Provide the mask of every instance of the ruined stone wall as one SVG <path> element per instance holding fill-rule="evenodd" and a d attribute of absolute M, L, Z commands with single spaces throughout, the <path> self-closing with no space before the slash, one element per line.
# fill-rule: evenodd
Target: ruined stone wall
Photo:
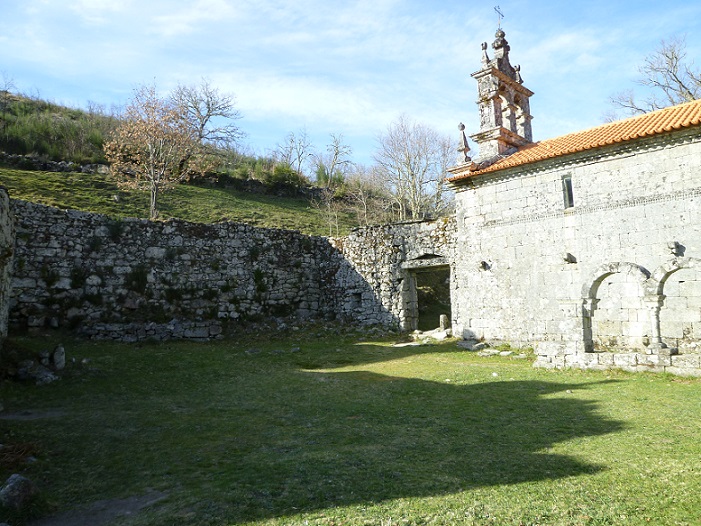
<path fill-rule="evenodd" d="M 459 283 L 453 309 L 459 331 L 466 338 L 509 341 L 513 343 L 536 346 L 540 364 L 548 366 L 599 366 L 599 361 L 611 358 L 591 351 L 605 351 L 608 347 L 629 351 L 629 363 L 615 364 L 633 367 L 672 366 L 670 357 L 660 358 L 652 348 L 662 342 L 692 352 L 701 340 L 701 299 L 697 258 L 701 258 L 701 139 L 697 130 L 676 133 L 626 146 L 613 147 L 521 169 L 481 176 L 457 195 L 460 250 L 455 265 Z M 571 177 L 575 206 L 566 207 L 562 177 Z M 697 364 L 701 355 L 684 359 Z"/>
<path fill-rule="evenodd" d="M 130 340 L 173 337 L 206 338 L 219 336 L 227 322 L 292 317 L 304 319 L 317 318 L 333 319 L 347 311 L 337 307 L 346 304 L 343 292 L 336 289 L 336 274 L 344 272 L 344 284 L 364 292 L 356 282 L 361 280 L 325 238 L 311 237 L 289 231 L 255 228 L 247 225 L 228 223 L 205 225 L 179 221 L 155 222 L 133 219 L 114 221 L 104 216 L 73 211 L 65 211 L 21 201 L 13 201 L 12 206 L 17 219 L 17 248 L 13 274 L 11 321 L 15 326 L 79 328 L 85 335 Z M 376 316 L 358 316 L 359 323 L 375 322 Z M 373 305 L 372 298 L 367 297 L 367 305 Z"/>
<path fill-rule="evenodd" d="M 11 274 L 14 250 L 14 223 L 12 214 L 10 208 L 10 202 L 8 194 L 4 188 L 0 187 L 0 350 L 2 347 L 2 341 L 6 338 L 8 325 L 7 324 L 10 299 L 11 281 Z"/>
<path fill-rule="evenodd" d="M 405 262 L 430 257 L 445 258 L 451 251 L 454 238 L 454 221 L 423 222 L 358 229 L 346 237 L 332 240 L 292 232 L 228 223 L 205 225 L 179 221 L 155 222 L 133 219 L 118 221 L 99 215 L 57 209 L 21 201 L 11 201 L 17 220 L 17 253 L 13 271 L 10 321 L 16 326 L 32 328 L 49 327 L 78 329 L 86 336 L 127 340 L 178 338 L 206 339 L 219 336 L 233 322 L 278 318 L 322 319 L 334 323 L 410 328 L 414 322 L 410 273 Z"/>

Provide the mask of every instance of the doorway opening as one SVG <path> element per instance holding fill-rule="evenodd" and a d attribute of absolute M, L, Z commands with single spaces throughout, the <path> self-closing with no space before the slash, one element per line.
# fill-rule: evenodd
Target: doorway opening
<path fill-rule="evenodd" d="M 416 294 L 416 329 L 423 331 L 430 331 L 439 327 L 441 315 L 446 315 L 449 324 L 451 319 L 450 272 L 450 266 L 443 266 L 439 267 L 426 267 L 412 271 Z"/>

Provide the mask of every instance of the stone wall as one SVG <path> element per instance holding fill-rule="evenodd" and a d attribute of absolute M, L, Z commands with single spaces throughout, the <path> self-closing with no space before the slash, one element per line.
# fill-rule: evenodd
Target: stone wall
<path fill-rule="evenodd" d="M 12 285 L 11 323 L 16 326 L 78 328 L 88 336 L 115 337 L 128 340 L 175 337 L 206 338 L 219 336 L 229 322 L 291 317 L 334 319 L 344 298 L 334 288 L 336 275 L 345 264 L 341 255 L 326 239 L 302 235 L 296 232 L 258 228 L 232 223 L 205 225 L 177 221 L 155 222 L 133 219 L 114 221 L 104 216 L 73 211 L 65 211 L 21 201 L 12 201 L 17 221 L 17 246 Z M 354 273 L 346 270 L 346 283 L 353 283 Z"/>
<path fill-rule="evenodd" d="M 344 292 L 345 301 L 341 307 L 341 314 L 347 318 L 368 317 L 372 322 L 402 330 L 412 330 L 416 328 L 418 317 L 414 273 L 421 269 L 449 266 L 454 258 L 455 242 L 455 220 L 446 218 L 435 221 L 421 221 L 371 227 L 357 229 L 345 238 L 335 240 L 335 244 L 343 254 L 348 266 L 342 269 L 335 278 L 336 288 Z M 363 279 L 357 281 L 357 275 Z"/>
<path fill-rule="evenodd" d="M 508 341 L 515 344 L 536 345 L 540 366 L 599 366 L 610 359 L 601 353 L 613 348 L 629 353 L 637 366 L 653 367 L 639 356 L 665 354 L 664 345 L 677 347 L 682 353 L 694 353 L 701 341 L 701 275 L 697 258 L 701 258 L 701 138 L 696 130 L 675 133 L 622 146 L 603 148 L 587 153 L 477 177 L 457 195 L 460 250 L 455 264 L 459 290 L 454 300 L 456 323 L 464 338 Z M 566 176 L 572 179 L 574 206 L 566 206 L 563 181 Z M 698 354 L 686 359 L 698 367 Z M 664 366 L 679 358 L 663 358 Z M 661 362 L 657 355 L 651 361 Z"/>
<path fill-rule="evenodd" d="M 14 223 L 10 208 L 10 202 L 8 194 L 4 188 L 0 187 L 0 350 L 2 347 L 2 341 L 6 338 L 8 326 L 8 310 L 10 302 L 11 286 L 11 274 L 14 250 L 15 235 L 14 234 Z"/>
<path fill-rule="evenodd" d="M 331 240 L 283 230 L 253 228 L 247 225 L 228 223 L 205 225 L 179 221 L 157 222 L 133 219 L 116 221 L 100 215 L 58 209 L 16 200 L 11 203 L 17 222 L 17 247 L 13 273 L 10 321 L 15 327 L 40 328 L 48 327 L 77 329 L 86 336 L 134 341 L 144 339 L 188 338 L 205 339 L 220 336 L 229 326 L 234 331 L 240 322 L 290 318 L 410 329 L 414 321 L 410 269 L 405 268 L 407 260 L 450 253 L 454 229 L 454 221 L 426 222 L 358 229 L 347 237 Z"/>

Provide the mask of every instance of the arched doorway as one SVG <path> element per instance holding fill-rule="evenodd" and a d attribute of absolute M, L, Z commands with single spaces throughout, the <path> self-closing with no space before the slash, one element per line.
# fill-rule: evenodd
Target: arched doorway
<path fill-rule="evenodd" d="M 656 287 L 655 291 L 661 299 L 661 307 L 659 313 L 659 325 L 660 341 L 669 348 L 677 349 L 680 354 L 701 353 L 701 260 L 694 258 L 677 258 L 661 267 L 653 275 Z"/>
<path fill-rule="evenodd" d="M 601 266 L 593 273 L 593 277 L 583 289 L 583 321 L 585 350 L 589 352 L 631 348 L 641 349 L 649 342 L 650 322 L 645 301 L 645 284 L 650 275 L 647 270 L 633 263 L 617 262 Z"/>

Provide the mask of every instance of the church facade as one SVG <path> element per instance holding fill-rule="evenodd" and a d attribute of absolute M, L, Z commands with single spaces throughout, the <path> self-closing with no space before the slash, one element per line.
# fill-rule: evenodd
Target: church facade
<path fill-rule="evenodd" d="M 509 64 L 509 45 L 500 29 L 492 46 L 492 59 L 483 43 L 482 69 L 472 75 L 478 82 L 480 129 L 470 137 L 479 144 L 479 157 L 471 159 L 463 128 L 459 162 L 451 170 L 450 182 L 456 191 L 456 248 L 452 269 L 452 312 L 454 335 L 470 340 L 500 341 L 535 347 L 539 367 L 621 368 L 697 374 L 701 367 L 701 101 L 696 101 L 533 144 L 528 99 L 533 93 L 524 87 L 519 68 Z"/>

